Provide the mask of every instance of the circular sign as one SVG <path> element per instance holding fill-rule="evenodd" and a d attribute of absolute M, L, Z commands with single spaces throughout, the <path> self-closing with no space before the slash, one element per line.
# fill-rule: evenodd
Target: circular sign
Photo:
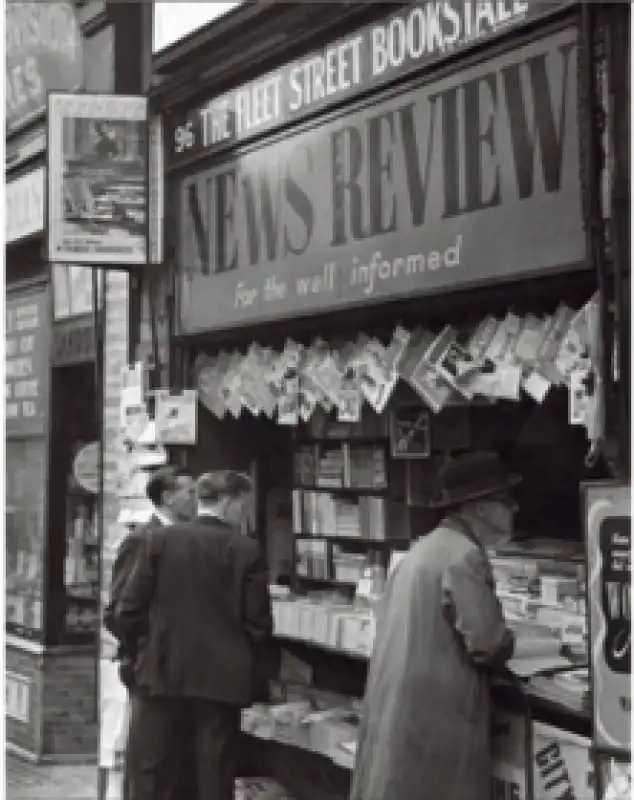
<path fill-rule="evenodd" d="M 99 490 L 99 442 L 93 442 L 80 449 L 75 458 L 73 464 L 73 475 L 76 481 L 82 488 L 91 493 L 97 494 Z"/>

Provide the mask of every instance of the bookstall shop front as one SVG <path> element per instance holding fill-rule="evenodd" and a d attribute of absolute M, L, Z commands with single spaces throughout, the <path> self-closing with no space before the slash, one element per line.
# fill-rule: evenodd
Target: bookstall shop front
<path fill-rule="evenodd" d="M 579 10 L 551 5 L 543 20 L 529 16 L 540 4 L 502 3 L 481 6 L 525 13 L 524 25 L 508 19 L 508 34 L 485 37 L 444 61 L 424 64 L 437 36 L 462 35 L 466 20 L 433 20 L 428 3 L 407 8 L 310 56 L 180 117 L 168 181 L 168 201 L 178 213 L 177 265 L 181 384 L 199 391 L 198 443 L 185 456 L 192 471 L 220 467 L 251 469 L 257 480 L 256 533 L 267 548 L 281 663 L 272 703 L 245 711 L 243 728 L 257 760 L 257 773 L 276 779 L 298 798 L 344 796 L 354 758 L 358 717 L 374 629 L 374 610 L 389 570 L 428 524 L 424 506 L 434 491 L 439 465 L 456 454 L 477 448 L 497 451 L 511 471 L 521 474 L 515 535 L 491 551 L 499 598 L 519 638 L 534 636 L 534 656 L 514 662 L 496 687 L 492 798 L 594 798 L 586 594 L 585 524 L 580 501 L 580 483 L 609 476 L 594 447 L 602 435 L 599 296 L 583 223 Z M 347 80 L 346 104 L 291 127 L 293 112 L 321 91 L 321 109 Z M 262 132 L 283 117 L 286 128 L 248 144 L 249 128 Z M 372 93 L 353 97 L 367 70 L 373 74 Z M 612 713 L 623 716 L 630 697 L 627 688 Z M 416 52 L 423 68 L 399 69 Z M 467 22 L 484 31 L 485 17 Z M 391 70 L 399 85 L 386 85 Z M 614 604 L 616 617 L 630 612 Z"/>

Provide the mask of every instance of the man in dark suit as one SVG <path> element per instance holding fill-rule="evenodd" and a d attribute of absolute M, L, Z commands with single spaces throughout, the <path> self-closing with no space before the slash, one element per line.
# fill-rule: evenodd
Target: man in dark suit
<path fill-rule="evenodd" d="M 111 599 L 104 612 L 104 625 L 118 640 L 117 659 L 119 663 L 120 679 L 128 690 L 131 707 L 131 720 L 126 751 L 123 786 L 123 800 L 132 800 L 135 794 L 133 790 L 134 755 L 134 720 L 137 711 L 135 696 L 134 666 L 137 655 L 135 639 L 129 637 L 117 627 L 115 611 L 131 573 L 141 543 L 159 529 L 180 519 L 193 519 L 195 508 L 188 508 L 187 497 L 192 479 L 186 474 L 171 467 L 161 467 L 152 474 L 148 481 L 146 494 L 153 507 L 152 515 L 146 524 L 130 532 L 120 545 L 113 567 L 111 585 Z M 192 791 L 193 787 L 191 770 L 185 769 L 181 772 L 183 792 Z"/>
<path fill-rule="evenodd" d="M 178 789 L 179 741 L 190 730 L 194 735 L 199 800 L 232 800 L 239 746 L 241 709 L 250 705 L 254 697 L 256 660 L 272 634 L 272 619 L 266 566 L 258 543 L 239 532 L 251 494 L 251 480 L 238 472 L 225 471 L 204 474 L 197 483 L 198 515 L 194 522 L 164 527 L 143 541 L 131 576 L 115 610 L 118 629 L 139 642 L 139 654 L 134 671 L 139 692 L 135 754 L 135 800 L 181 800 Z"/>
<path fill-rule="evenodd" d="M 131 573 L 140 544 L 148 535 L 164 526 L 171 524 L 184 516 L 183 509 L 177 514 L 170 506 L 179 493 L 187 490 L 185 484 L 192 481 L 186 474 L 173 467 L 168 466 L 157 469 L 150 477 L 146 489 L 146 494 L 152 506 L 152 514 L 147 523 L 130 532 L 120 544 L 112 570 L 111 585 L 111 599 L 104 612 L 104 625 L 117 638 L 119 645 L 117 657 L 120 662 L 120 673 L 122 682 L 129 689 L 133 681 L 134 641 L 126 642 L 122 631 L 117 630 L 115 609 L 121 597 L 125 585 Z"/>

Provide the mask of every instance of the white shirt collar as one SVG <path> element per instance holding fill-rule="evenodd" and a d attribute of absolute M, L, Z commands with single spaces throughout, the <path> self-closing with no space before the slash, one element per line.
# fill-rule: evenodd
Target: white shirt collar
<path fill-rule="evenodd" d="M 173 524 L 173 520 L 160 508 L 156 505 L 154 508 L 154 513 L 161 523 L 166 526 Z"/>

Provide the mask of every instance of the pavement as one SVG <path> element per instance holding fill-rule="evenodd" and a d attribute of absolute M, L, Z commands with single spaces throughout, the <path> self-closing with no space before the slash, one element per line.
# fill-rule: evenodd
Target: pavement
<path fill-rule="evenodd" d="M 7 753 L 6 762 L 7 800 L 97 800 L 98 794 L 97 767 L 93 765 L 85 766 L 59 766 L 35 765 L 21 760 Z"/>

